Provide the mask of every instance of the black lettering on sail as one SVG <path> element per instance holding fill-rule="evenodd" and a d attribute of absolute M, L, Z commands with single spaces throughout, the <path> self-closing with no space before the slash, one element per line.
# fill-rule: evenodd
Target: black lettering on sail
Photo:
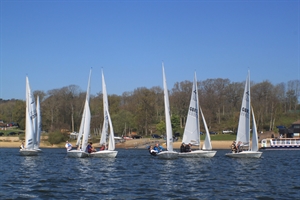
<path fill-rule="evenodd" d="M 190 107 L 189 110 L 189 115 L 196 116 L 198 115 L 197 108 Z"/>
<path fill-rule="evenodd" d="M 35 119 L 37 116 L 37 114 L 35 113 L 30 113 L 30 117 L 31 119 Z"/>
<path fill-rule="evenodd" d="M 248 103 L 249 99 L 249 91 L 248 90 L 245 94 L 246 96 L 246 100 Z"/>
<path fill-rule="evenodd" d="M 244 112 L 248 114 L 249 114 L 249 109 L 242 107 L 242 112 Z"/>
<path fill-rule="evenodd" d="M 31 140 L 33 139 L 29 139 L 28 141 L 28 145 L 31 145 L 33 141 Z"/>
<path fill-rule="evenodd" d="M 240 113 L 241 116 L 246 116 L 244 117 L 249 118 L 249 109 L 248 109 L 244 107 L 242 107 L 242 109 Z"/>
<path fill-rule="evenodd" d="M 194 101 L 197 101 L 197 94 L 195 89 L 193 92 L 194 93 L 193 98 Z"/>

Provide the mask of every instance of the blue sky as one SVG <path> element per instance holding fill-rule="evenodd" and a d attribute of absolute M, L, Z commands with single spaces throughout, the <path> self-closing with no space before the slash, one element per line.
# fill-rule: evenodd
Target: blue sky
<path fill-rule="evenodd" d="M 203 1 L 199 0 L 187 1 L 139 1 L 135 0 L 127 1 L 83 1 L 79 0 L 51 1 L 29 1 L 1 0 L 0 53 L 0 99 L 25 99 L 25 76 L 29 77 L 31 89 L 46 91 L 76 84 L 85 92 L 90 68 L 92 67 L 91 94 L 95 95 L 101 91 L 101 68 L 104 71 L 108 94 L 120 94 L 142 87 L 162 86 L 162 75 L 161 64 L 164 60 L 166 76 L 169 90 L 173 87 L 174 83 L 187 80 L 192 81 L 195 70 L 199 81 L 211 78 L 227 78 L 234 82 L 240 82 L 245 80 L 248 68 L 251 72 L 251 81 L 260 82 L 267 80 L 274 84 L 300 79 L 299 53 L 300 0 L 280 1 L 234 1 Z"/>

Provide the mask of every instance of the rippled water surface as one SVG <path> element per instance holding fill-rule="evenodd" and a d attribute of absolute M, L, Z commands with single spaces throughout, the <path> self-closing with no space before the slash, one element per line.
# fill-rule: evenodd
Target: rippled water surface
<path fill-rule="evenodd" d="M 12 148 L 0 148 L 0 199 L 129 199 L 242 199 L 300 199 L 300 181 L 299 177 L 300 161 L 299 157 L 300 151 L 264 151 L 261 159 L 233 159 L 225 156 L 226 150 L 219 150 L 214 158 L 196 159 L 181 158 L 176 160 L 159 160 L 155 157 L 149 155 L 147 150 L 140 150 L 136 149 L 130 150 L 120 149 L 116 159 L 85 158 L 79 159 L 66 157 L 66 149 L 44 149 L 40 155 L 35 157 L 24 157 L 19 155 L 18 149 Z"/>

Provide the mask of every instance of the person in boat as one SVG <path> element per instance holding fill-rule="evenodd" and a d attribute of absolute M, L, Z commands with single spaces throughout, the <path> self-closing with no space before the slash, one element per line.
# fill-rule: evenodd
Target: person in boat
<path fill-rule="evenodd" d="M 24 142 L 22 142 L 20 146 L 20 149 L 24 149 Z"/>
<path fill-rule="evenodd" d="M 236 143 L 234 140 L 231 145 L 232 154 L 233 153 L 237 153 L 237 150 Z"/>
<path fill-rule="evenodd" d="M 160 143 L 156 143 L 155 147 L 153 149 L 158 153 L 162 151 L 163 151 L 163 147 L 158 144 Z"/>
<path fill-rule="evenodd" d="M 87 147 L 86 148 L 88 153 L 92 153 L 92 148 L 91 143 L 88 143 Z"/>
<path fill-rule="evenodd" d="M 191 146 L 192 146 L 190 142 L 189 144 L 185 146 L 185 152 L 191 152 Z"/>
<path fill-rule="evenodd" d="M 152 148 L 154 147 L 152 146 L 151 146 L 147 149 L 149 149 L 149 153 L 154 156 L 156 156 L 158 152 Z"/>
<path fill-rule="evenodd" d="M 236 150 L 237 153 L 242 152 L 242 144 L 243 144 L 240 140 L 236 146 L 237 152 Z"/>
<path fill-rule="evenodd" d="M 105 144 L 102 144 L 100 148 L 100 151 L 102 151 L 106 149 L 106 148 Z"/>
<path fill-rule="evenodd" d="M 72 148 L 72 144 L 67 141 L 66 140 L 65 149 L 66 147 L 67 151 L 70 151 Z"/>
<path fill-rule="evenodd" d="M 184 142 L 183 141 L 180 147 L 180 151 L 181 153 L 185 152 L 185 146 L 186 146 Z"/>
<path fill-rule="evenodd" d="M 87 152 L 90 153 L 95 152 L 96 151 L 92 145 L 92 142 L 90 142 L 87 147 Z"/>

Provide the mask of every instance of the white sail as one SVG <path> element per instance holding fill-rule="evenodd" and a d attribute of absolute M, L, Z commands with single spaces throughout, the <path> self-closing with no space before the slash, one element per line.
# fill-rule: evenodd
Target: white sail
<path fill-rule="evenodd" d="M 67 151 L 67 155 L 70 157 L 74 157 L 79 158 L 88 157 L 88 153 L 86 150 L 86 148 L 88 144 L 88 140 L 90 132 L 90 129 L 91 115 L 89 103 L 90 97 L 90 89 L 91 71 L 93 70 L 90 70 L 89 78 L 88 80 L 88 84 L 85 101 L 80 128 L 78 136 L 76 145 L 81 148 L 77 148 L 76 150 L 69 150 Z"/>
<path fill-rule="evenodd" d="M 103 124 L 101 137 L 100 141 L 100 145 L 106 145 L 107 141 L 108 129 L 109 124 L 108 120 L 109 116 L 108 109 L 108 100 L 105 80 L 104 75 L 102 70 L 102 86 L 103 104 L 103 113 L 104 119 Z"/>
<path fill-rule="evenodd" d="M 112 122 L 109 111 L 108 98 L 105 81 L 103 70 L 102 71 L 102 83 L 103 103 L 103 110 L 104 118 L 101 136 L 100 142 L 100 146 L 108 144 L 108 146 L 106 150 L 101 149 L 101 150 L 96 152 L 92 152 L 90 155 L 91 157 L 102 158 L 115 158 L 117 155 L 118 151 L 115 151 L 115 145 L 114 132 Z M 109 135 L 108 137 L 107 139 L 107 135 Z M 107 141 L 108 138 L 108 142 Z"/>
<path fill-rule="evenodd" d="M 39 149 L 40 144 L 40 140 L 42 127 L 42 120 L 40 106 L 39 96 L 37 96 L 37 103 L 36 107 L 37 113 L 37 127 L 36 140 L 36 144 L 35 149 Z"/>
<path fill-rule="evenodd" d="M 245 146 L 249 146 L 250 138 L 250 109 L 251 111 L 250 104 L 250 73 L 248 70 L 248 73 L 246 81 L 245 86 L 240 114 L 238 128 L 236 143 L 242 142 L 242 145 Z"/>
<path fill-rule="evenodd" d="M 26 101 L 25 120 L 25 146 L 23 146 L 23 142 L 20 149 L 20 154 L 24 156 L 34 156 L 38 155 L 39 150 L 35 149 L 36 145 L 37 138 L 36 133 L 37 135 L 37 116 L 35 100 L 31 91 L 28 77 L 26 75 Z"/>
<path fill-rule="evenodd" d="M 252 107 L 251 112 L 252 110 L 252 149 L 250 150 L 254 151 L 258 151 L 258 139 L 257 128 L 255 118 L 254 112 Z"/>
<path fill-rule="evenodd" d="M 36 106 L 35 101 L 33 95 L 31 91 L 28 77 L 26 77 L 26 130 L 25 145 L 26 149 L 33 149 L 36 142 L 36 127 L 37 119 Z"/>
<path fill-rule="evenodd" d="M 165 114 L 166 131 L 167 139 L 166 143 L 167 145 L 167 150 L 169 151 L 173 151 L 173 142 L 172 129 L 170 116 L 170 112 L 169 99 L 167 86 L 165 74 L 164 67 L 164 66 L 162 63 L 163 77 L 164 95 Z"/>
<path fill-rule="evenodd" d="M 100 141 L 100 146 L 105 145 L 106 145 L 106 143 L 108 132 L 108 117 L 106 113 L 107 112 L 103 112 L 105 113 L 104 115 L 104 119 L 102 129 Z"/>
<path fill-rule="evenodd" d="M 216 151 L 212 151 L 212 147 L 209 133 L 207 125 L 201 108 L 199 105 L 199 101 L 197 83 L 196 72 L 195 72 L 190 104 L 188 112 L 186 125 L 185 128 L 182 142 L 186 144 L 187 146 L 190 142 L 192 145 L 197 145 L 199 146 L 199 150 L 186 151 L 184 145 L 182 150 L 182 147 L 181 149 L 181 153 L 179 153 L 179 157 L 193 158 L 197 158 L 204 157 L 209 158 L 213 157 L 216 153 Z M 206 137 L 203 146 L 201 151 L 200 136 L 200 122 L 199 120 L 200 112 L 202 117 L 204 125 L 206 132 Z"/>
<path fill-rule="evenodd" d="M 84 133 L 85 127 L 85 121 L 87 116 L 90 115 L 90 111 L 86 111 L 87 107 L 89 108 L 90 91 L 90 86 L 91 74 L 92 70 L 90 70 L 89 76 L 87 89 L 85 103 L 83 111 L 82 116 L 80 127 L 77 139 L 76 146 L 80 146 L 81 144 L 81 148 L 84 152 L 85 150 L 86 149 L 82 148 L 83 143 L 81 142 L 83 141 L 82 138 Z M 86 143 L 85 146 L 87 145 Z"/>
<path fill-rule="evenodd" d="M 79 132 L 77 138 L 76 146 L 80 146 L 81 142 L 82 135 L 83 135 L 84 122 L 85 116 L 84 118 L 85 114 L 85 106 L 84 108 L 81 120 Z"/>
<path fill-rule="evenodd" d="M 207 124 L 203 113 L 201 108 L 200 106 L 200 110 L 201 114 L 205 129 L 206 133 L 205 142 L 204 140 L 203 148 L 201 149 L 206 150 L 212 150 L 211 140 L 209 130 L 207 126 Z"/>
<path fill-rule="evenodd" d="M 103 103 L 104 119 L 102 133 L 100 143 L 100 145 L 105 144 L 106 144 L 107 136 L 109 134 L 108 150 L 113 151 L 115 148 L 114 132 L 112 123 L 111 118 L 109 112 L 108 97 L 107 93 L 105 80 L 104 75 L 102 70 L 102 85 L 103 99 Z"/>
<path fill-rule="evenodd" d="M 187 119 L 183 135 L 182 143 L 183 141 L 185 144 L 189 144 L 190 143 L 194 145 L 199 145 L 200 147 L 200 130 L 199 121 L 198 96 L 197 82 L 196 73 L 195 73 L 190 102 L 187 118 Z"/>
<path fill-rule="evenodd" d="M 86 99 L 85 106 L 84 128 L 83 131 L 82 143 L 81 150 L 84 151 L 85 151 L 88 143 L 88 139 L 90 132 L 90 127 L 91 115 L 89 105 L 88 99 Z"/>
<path fill-rule="evenodd" d="M 108 115 L 110 129 L 109 140 L 108 146 L 108 150 L 113 151 L 115 149 L 115 145 L 114 132 L 111 119 L 110 116 L 109 112 Z"/>
<path fill-rule="evenodd" d="M 260 158 L 262 154 L 263 153 L 258 151 L 258 142 L 256 124 L 253 110 L 250 105 L 250 72 L 248 71 L 247 79 L 246 80 L 244 93 L 242 103 L 240 114 L 238 129 L 238 131 L 236 140 L 237 150 L 233 148 L 231 153 L 226 153 L 225 155 L 230 157 L 239 158 Z M 250 143 L 250 116 L 252 110 L 253 124 L 252 149 Z"/>

